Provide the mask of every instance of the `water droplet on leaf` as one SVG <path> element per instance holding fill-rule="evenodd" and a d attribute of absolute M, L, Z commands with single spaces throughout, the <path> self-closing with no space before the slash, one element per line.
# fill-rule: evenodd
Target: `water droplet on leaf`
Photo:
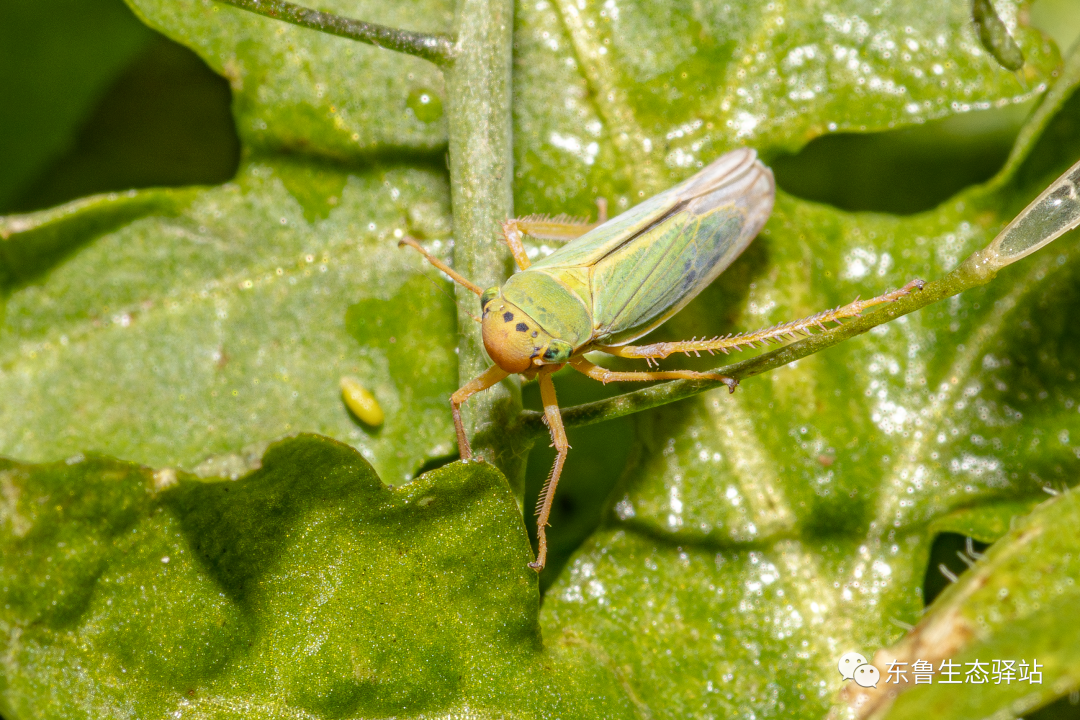
<path fill-rule="evenodd" d="M 434 122 L 440 119 L 443 114 L 442 100 L 434 92 L 424 89 L 416 89 L 411 92 L 407 100 L 407 105 L 419 120 L 426 123 Z"/>

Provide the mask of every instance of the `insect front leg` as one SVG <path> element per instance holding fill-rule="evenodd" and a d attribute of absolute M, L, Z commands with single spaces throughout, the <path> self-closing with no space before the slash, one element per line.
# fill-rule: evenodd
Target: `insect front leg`
<path fill-rule="evenodd" d="M 618 357 L 653 360 L 665 358 L 674 353 L 697 354 L 701 352 L 728 352 L 771 342 L 783 342 L 811 334 L 815 329 L 825 330 L 826 323 L 839 323 L 843 319 L 859 316 L 864 309 L 876 305 L 895 301 L 907 295 L 913 290 L 922 288 L 925 283 L 917 279 L 911 281 L 901 288 L 867 300 L 856 300 L 846 305 L 765 329 L 709 339 L 657 343 L 643 346 L 599 346 L 595 349 Z"/>
<path fill-rule="evenodd" d="M 570 359 L 569 363 L 574 369 L 591 378 L 604 383 L 620 381 L 650 381 L 680 379 L 703 380 L 713 380 L 723 382 L 732 393 L 738 385 L 737 379 L 712 372 L 701 372 L 686 370 L 653 371 L 637 372 L 612 371 L 594 364 L 580 357 Z"/>
<path fill-rule="evenodd" d="M 531 265 L 522 241 L 524 235 L 546 240 L 569 241 L 577 238 L 607 221 L 607 201 L 601 198 L 597 201 L 598 209 L 598 220 L 593 224 L 584 219 L 561 214 L 557 216 L 533 215 L 508 220 L 503 223 L 503 232 L 505 241 L 511 251 L 519 270 L 525 270 Z"/>
<path fill-rule="evenodd" d="M 471 459 L 472 455 L 470 446 L 461 417 L 461 406 L 473 395 L 491 387 L 510 375 L 498 366 L 494 365 L 478 377 L 474 378 L 452 394 L 451 399 L 452 409 L 459 448 L 459 452 L 463 460 Z"/>
<path fill-rule="evenodd" d="M 545 567 L 547 551 L 546 530 L 554 496 L 569 447 L 557 401 L 554 385 L 551 376 L 553 369 L 541 371 L 538 378 L 547 423 L 557 455 L 550 474 L 541 491 L 536 508 L 537 518 L 538 551 L 536 561 L 528 565 L 539 572 Z"/>

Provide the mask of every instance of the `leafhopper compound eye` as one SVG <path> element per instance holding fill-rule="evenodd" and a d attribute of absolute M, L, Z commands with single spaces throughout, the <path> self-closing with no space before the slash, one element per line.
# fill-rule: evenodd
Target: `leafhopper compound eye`
<path fill-rule="evenodd" d="M 480 305 L 482 312 L 489 302 L 499 295 L 499 286 L 494 286 L 484 291 L 480 297 Z"/>
<path fill-rule="evenodd" d="M 556 339 L 552 339 L 542 355 L 543 364 L 558 364 L 567 362 L 573 353 L 573 348 L 569 343 Z"/>

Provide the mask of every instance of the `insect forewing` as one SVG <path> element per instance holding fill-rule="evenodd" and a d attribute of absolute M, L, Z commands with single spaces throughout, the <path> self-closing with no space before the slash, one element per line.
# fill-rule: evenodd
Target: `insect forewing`
<path fill-rule="evenodd" d="M 756 160 L 755 151 L 743 148 L 726 154 L 686 181 L 646 201 L 564 247 L 531 267 L 556 275 L 561 268 L 589 267 L 594 325 L 594 343 L 612 345 L 624 344 L 650 331 L 680 309 L 714 279 L 741 253 L 762 227 L 772 209 L 775 190 L 771 171 Z"/>
<path fill-rule="evenodd" d="M 548 257 L 533 263 L 532 268 L 591 266 L 619 247 L 631 241 L 643 231 L 673 212 L 681 203 L 695 197 L 710 186 L 722 185 L 725 179 L 731 180 L 744 174 L 756 162 L 756 152 L 751 149 L 739 149 L 725 154 L 685 181 L 646 200 L 560 248 Z"/>

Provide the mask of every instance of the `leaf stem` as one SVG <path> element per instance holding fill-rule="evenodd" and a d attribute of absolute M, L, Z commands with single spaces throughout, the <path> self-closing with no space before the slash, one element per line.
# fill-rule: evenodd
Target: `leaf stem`
<path fill-rule="evenodd" d="M 334 14 L 311 9 L 281 0 L 218 0 L 223 3 L 248 11 L 308 28 L 422 58 L 441 66 L 449 65 L 454 56 L 452 40 L 446 36 L 408 31 L 344 17 Z"/>
<path fill-rule="evenodd" d="M 511 92 L 513 0 L 458 0 L 456 19 L 457 42 L 454 61 L 444 69 L 447 86 L 447 109 L 454 248 L 454 269 L 483 289 L 502 284 L 511 273 L 510 249 L 497 241 L 501 223 L 513 215 L 512 169 Z M 475 451 L 489 458 L 505 473 L 515 491 L 523 491 L 525 450 L 503 431 L 521 411 L 519 382 L 509 380 L 470 399 L 464 410 L 464 420 Z M 477 297 L 458 285 L 459 381 L 463 385 L 492 365 L 484 349 L 479 325 L 472 318 L 478 306 Z"/>
<path fill-rule="evenodd" d="M 924 287 L 876 311 L 831 329 L 749 359 L 714 369 L 718 373 L 741 380 L 770 371 L 833 346 L 882 324 L 968 289 L 985 284 L 994 277 L 996 270 L 987 267 L 980 250 L 943 278 L 927 283 Z M 718 381 L 700 381 L 678 380 L 656 385 L 604 400 L 566 408 L 562 411 L 563 424 L 568 427 L 590 425 L 674 402 L 724 385 Z M 520 434 L 526 437 L 540 437 L 548 432 L 541 412 L 523 411 L 509 431 L 511 435 Z"/>

